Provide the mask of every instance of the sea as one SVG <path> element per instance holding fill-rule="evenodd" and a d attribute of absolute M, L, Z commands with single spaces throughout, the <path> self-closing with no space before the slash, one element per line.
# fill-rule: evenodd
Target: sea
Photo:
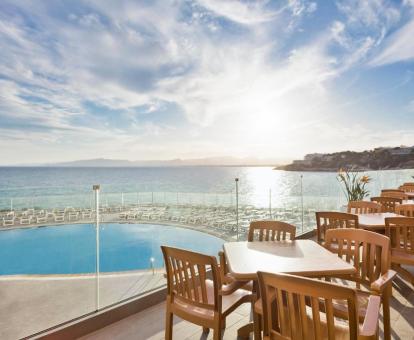
<path fill-rule="evenodd" d="M 34 208 L 52 208 L 69 206 L 88 207 L 92 205 L 94 198 L 93 185 L 100 184 L 101 204 L 116 205 L 132 203 L 201 204 L 230 205 L 251 205 L 257 207 L 289 208 L 301 205 L 307 208 L 318 209 L 336 209 L 345 203 L 345 196 L 335 172 L 294 172 L 274 170 L 270 167 L 123 167 L 112 168 L 32 167 L 0 167 L 0 210 Z M 413 181 L 414 170 L 384 170 L 365 172 L 372 179 L 367 187 L 371 195 L 378 195 L 383 188 L 395 188 L 404 182 Z"/>

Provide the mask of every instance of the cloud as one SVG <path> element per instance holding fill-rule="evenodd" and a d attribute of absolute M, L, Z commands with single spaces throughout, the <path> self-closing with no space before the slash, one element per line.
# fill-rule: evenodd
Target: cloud
<path fill-rule="evenodd" d="M 413 18 L 401 28 L 389 36 L 384 43 L 384 46 L 381 51 L 369 64 L 373 66 L 377 66 L 394 63 L 401 61 L 407 61 L 414 60 L 414 46 L 413 42 L 414 32 L 414 18 Z"/>

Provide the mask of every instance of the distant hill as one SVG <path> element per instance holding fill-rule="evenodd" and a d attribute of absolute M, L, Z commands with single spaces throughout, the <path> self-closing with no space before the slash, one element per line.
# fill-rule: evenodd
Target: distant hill
<path fill-rule="evenodd" d="M 292 171 L 337 171 L 341 168 L 352 168 L 356 170 L 374 170 L 397 169 L 414 169 L 414 147 L 400 146 L 402 147 L 380 147 L 373 150 L 369 150 L 361 152 L 346 151 L 327 154 L 317 153 L 306 155 L 303 160 L 296 160 L 292 163 L 287 165 L 277 167 L 276 169 Z"/>
<path fill-rule="evenodd" d="M 276 162 L 271 160 L 263 160 L 251 158 L 218 157 L 210 157 L 212 158 L 189 159 L 156 160 L 135 160 L 137 161 L 108 159 L 102 158 L 55 163 L 43 164 L 38 166 L 53 167 L 163 167 L 161 166 L 169 167 L 192 166 L 275 166 Z"/>

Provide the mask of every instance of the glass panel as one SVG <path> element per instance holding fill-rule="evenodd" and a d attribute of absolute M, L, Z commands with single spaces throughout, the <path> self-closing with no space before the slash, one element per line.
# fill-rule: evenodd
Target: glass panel
<path fill-rule="evenodd" d="M 92 222 L 93 214 L 91 208 L 92 194 L 60 195 L 55 193 L 60 190 L 52 187 L 49 196 L 38 196 L 35 188 L 27 192 L 13 192 L 13 199 L 6 194 L 2 196 L 0 217 L 3 227 L 0 231 L 0 289 L 2 297 L 0 301 L 0 339 L 21 338 L 71 320 L 96 310 L 95 291 L 95 234 Z M 8 201 L 12 201 L 9 207 Z"/>

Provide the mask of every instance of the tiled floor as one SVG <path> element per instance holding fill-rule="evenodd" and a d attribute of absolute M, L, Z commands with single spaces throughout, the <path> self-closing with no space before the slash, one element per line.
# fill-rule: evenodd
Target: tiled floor
<path fill-rule="evenodd" d="M 165 314 L 164 303 L 152 307 L 142 312 L 129 317 L 82 338 L 84 340 L 91 340 L 120 339 L 125 340 L 134 339 L 145 340 L 143 339 L 159 340 L 164 339 L 164 326 Z M 391 316 L 392 328 L 392 335 L 393 339 L 407 339 L 414 340 L 414 290 L 412 286 L 398 278 L 394 282 Z M 208 334 L 203 334 L 201 328 L 177 318 L 175 318 L 173 338 L 177 340 L 192 339 L 212 339 L 212 331 Z M 237 330 L 249 321 L 250 310 L 248 304 L 241 307 L 228 317 L 223 339 L 237 339 Z M 380 322 L 380 327 L 382 331 L 382 322 Z"/>

